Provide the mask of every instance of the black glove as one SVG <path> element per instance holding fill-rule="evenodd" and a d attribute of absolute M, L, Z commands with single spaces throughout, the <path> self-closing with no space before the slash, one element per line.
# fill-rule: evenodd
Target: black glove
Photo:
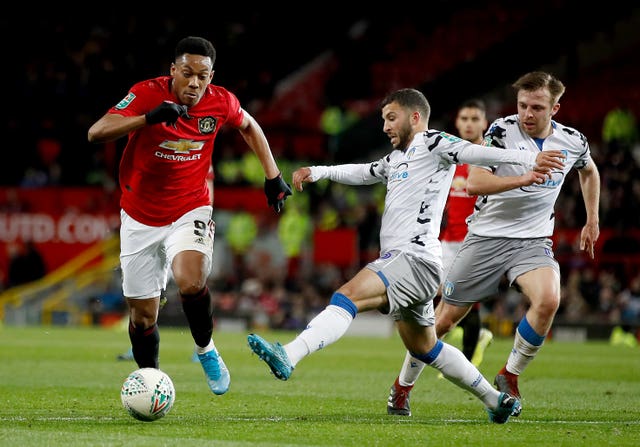
<path fill-rule="evenodd" d="M 188 109 L 186 105 L 180 105 L 169 101 L 165 101 L 158 106 L 145 114 L 147 124 L 156 124 L 164 121 L 167 125 L 173 125 L 181 117 L 190 118 L 188 114 Z"/>
<path fill-rule="evenodd" d="M 267 200 L 269 206 L 274 208 L 274 209 L 278 214 L 282 210 L 286 197 L 292 194 L 291 186 L 282 179 L 282 174 L 279 174 L 278 176 L 272 179 L 265 179 L 264 190 Z"/>

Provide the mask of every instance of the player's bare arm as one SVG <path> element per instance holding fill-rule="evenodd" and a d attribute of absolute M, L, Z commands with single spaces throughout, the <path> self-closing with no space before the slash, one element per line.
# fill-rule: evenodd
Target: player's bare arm
<path fill-rule="evenodd" d="M 147 124 L 145 115 L 127 117 L 113 113 L 107 113 L 89 128 L 88 135 L 88 141 L 91 143 L 100 143 L 115 140 L 124 136 L 130 132 L 139 128 L 143 127 Z"/>
<path fill-rule="evenodd" d="M 583 168 L 578 170 L 580 183 L 586 211 L 586 222 L 581 232 L 580 243 L 580 249 L 586 251 L 593 260 L 595 255 L 595 244 L 599 237 L 600 232 L 599 227 L 599 211 L 600 189 L 600 177 L 599 172 L 593 160 L 590 160 L 588 164 Z"/>
<path fill-rule="evenodd" d="M 524 186 L 528 186 L 534 184 L 543 184 L 547 179 L 549 174 L 533 171 L 529 171 L 522 175 L 518 176 L 498 176 L 494 174 L 489 170 L 478 167 L 471 167 L 467 180 L 467 193 L 470 195 L 486 195 L 495 194 Z"/>
<path fill-rule="evenodd" d="M 262 128 L 252 116 L 248 112 L 244 111 L 244 117 L 241 125 L 238 130 L 247 144 L 254 152 L 258 158 L 263 168 L 266 179 L 272 179 L 279 176 L 280 172 L 272 154 L 270 147 Z"/>
<path fill-rule="evenodd" d="M 292 177 L 292 181 L 294 186 L 297 191 L 303 191 L 303 183 L 313 182 L 312 181 L 310 168 L 306 167 L 302 167 L 293 172 Z"/>

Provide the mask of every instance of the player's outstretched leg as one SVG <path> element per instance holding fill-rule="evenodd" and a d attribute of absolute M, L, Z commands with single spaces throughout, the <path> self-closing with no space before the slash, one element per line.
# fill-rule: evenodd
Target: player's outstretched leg
<path fill-rule="evenodd" d="M 264 361 L 269 367 L 274 376 L 279 379 L 285 381 L 290 377 L 294 368 L 292 366 L 287 354 L 282 345 L 278 342 L 272 343 L 268 342 L 261 337 L 255 334 L 249 334 L 248 339 L 248 343 L 253 352 L 258 355 L 260 359 Z"/>

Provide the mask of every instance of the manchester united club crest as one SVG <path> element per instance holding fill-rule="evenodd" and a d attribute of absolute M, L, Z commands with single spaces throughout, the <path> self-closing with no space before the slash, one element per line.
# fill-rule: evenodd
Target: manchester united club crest
<path fill-rule="evenodd" d="M 216 130 L 217 122 L 217 118 L 210 116 L 200 118 L 198 123 L 200 134 L 210 134 Z"/>

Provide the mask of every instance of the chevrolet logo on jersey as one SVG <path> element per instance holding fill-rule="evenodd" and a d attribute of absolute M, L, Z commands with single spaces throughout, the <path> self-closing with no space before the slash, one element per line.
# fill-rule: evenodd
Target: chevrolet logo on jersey
<path fill-rule="evenodd" d="M 171 150 L 179 154 L 188 154 L 190 151 L 195 150 L 200 151 L 204 145 L 204 142 L 197 141 L 185 139 L 181 139 L 177 141 L 170 141 L 166 140 L 159 145 L 162 148 Z"/>

